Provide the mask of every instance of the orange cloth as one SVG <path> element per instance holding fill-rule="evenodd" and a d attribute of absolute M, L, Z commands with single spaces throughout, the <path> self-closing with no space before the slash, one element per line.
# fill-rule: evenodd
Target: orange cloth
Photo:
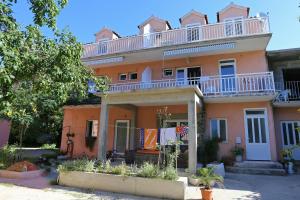
<path fill-rule="evenodd" d="M 144 140 L 144 149 L 152 150 L 156 149 L 157 137 L 158 130 L 156 129 L 145 129 Z"/>

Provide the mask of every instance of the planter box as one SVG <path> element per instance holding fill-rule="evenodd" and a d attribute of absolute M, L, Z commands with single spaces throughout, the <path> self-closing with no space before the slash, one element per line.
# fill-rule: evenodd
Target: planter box
<path fill-rule="evenodd" d="M 94 189 L 111 192 L 122 193 L 160 198 L 177 199 L 184 199 L 187 185 L 187 178 L 180 178 L 176 181 L 163 180 L 159 179 L 144 178 L 136 177 L 127 177 L 116 175 L 98 173 L 94 173 L 71 171 L 73 172 L 59 172 L 59 184 L 64 186 L 68 186 L 89 189 Z"/>
<path fill-rule="evenodd" d="M 4 170 L 0 170 L 0 177 L 4 178 L 17 179 L 28 179 L 35 178 L 41 176 L 44 171 L 42 170 L 29 171 L 25 172 L 20 172 Z"/>

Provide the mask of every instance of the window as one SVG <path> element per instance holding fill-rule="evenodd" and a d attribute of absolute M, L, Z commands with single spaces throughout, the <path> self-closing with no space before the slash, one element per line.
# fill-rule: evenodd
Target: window
<path fill-rule="evenodd" d="M 221 139 L 222 141 L 226 142 L 227 140 L 227 124 L 226 119 L 211 119 L 210 123 L 211 127 L 211 137 L 213 138 L 217 137 Z"/>
<path fill-rule="evenodd" d="M 243 18 L 241 17 L 236 17 L 238 18 L 226 19 L 225 22 L 225 32 L 226 36 L 241 35 L 243 34 Z"/>
<path fill-rule="evenodd" d="M 172 127 L 184 126 L 188 126 L 188 121 L 186 120 L 179 119 L 175 120 L 165 120 L 164 123 L 165 127 L 171 128 Z M 188 134 L 183 135 L 185 136 L 178 136 L 180 137 L 180 141 L 182 141 L 182 145 L 188 145 Z"/>
<path fill-rule="evenodd" d="M 129 75 L 130 80 L 137 80 L 137 73 L 135 71 L 134 73 L 130 73 L 130 77 Z"/>
<path fill-rule="evenodd" d="M 171 69 L 163 69 L 163 77 L 169 77 L 173 76 L 173 70 Z"/>
<path fill-rule="evenodd" d="M 229 60 L 224 60 L 219 62 L 220 66 L 220 75 L 222 76 L 221 85 L 222 92 L 235 92 L 236 86 L 235 69 L 235 60 L 231 60 L 233 59 Z"/>
<path fill-rule="evenodd" d="M 86 137 L 97 137 L 98 133 L 97 135 L 98 131 L 98 120 L 87 120 L 86 127 Z"/>
<path fill-rule="evenodd" d="M 119 80 L 122 81 L 127 80 L 127 74 L 120 74 L 119 76 Z"/>

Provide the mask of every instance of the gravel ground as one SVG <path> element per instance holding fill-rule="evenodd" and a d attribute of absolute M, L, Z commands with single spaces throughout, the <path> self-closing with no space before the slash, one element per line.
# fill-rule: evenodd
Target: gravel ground
<path fill-rule="evenodd" d="M 225 189 L 214 189 L 214 200 L 269 200 L 295 200 L 300 198 L 300 175 L 286 176 L 270 176 L 248 175 L 228 174 L 225 180 Z M 150 200 L 151 198 L 136 197 L 136 196 L 113 193 L 88 190 L 84 190 L 58 186 L 53 186 L 43 189 L 35 189 L 26 187 L 16 186 L 10 183 L 0 183 L 0 199 L 11 200 L 66 200 L 116 200 L 139 199 Z M 189 187 L 188 190 L 189 195 L 186 197 L 189 199 L 200 199 L 200 192 L 198 188 L 194 187 Z"/>

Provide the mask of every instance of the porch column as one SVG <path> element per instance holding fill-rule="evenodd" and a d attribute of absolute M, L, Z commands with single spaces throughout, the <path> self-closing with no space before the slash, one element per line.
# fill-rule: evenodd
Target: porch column
<path fill-rule="evenodd" d="M 196 172 L 197 160 L 197 105 L 196 94 L 188 103 L 188 125 L 189 129 L 188 140 L 188 165 L 189 171 L 190 173 L 194 173 Z"/>
<path fill-rule="evenodd" d="M 99 134 L 98 147 L 98 159 L 105 162 L 106 158 L 107 138 L 108 132 L 108 122 L 109 110 L 109 106 L 106 102 L 102 101 L 101 105 L 100 120 Z"/>
<path fill-rule="evenodd" d="M 129 146 L 129 150 L 134 150 L 136 145 L 135 143 L 136 133 L 136 120 L 137 110 L 135 106 L 131 111 L 132 111 L 132 117 L 130 125 L 130 135 L 129 140 L 130 138 Z"/>

